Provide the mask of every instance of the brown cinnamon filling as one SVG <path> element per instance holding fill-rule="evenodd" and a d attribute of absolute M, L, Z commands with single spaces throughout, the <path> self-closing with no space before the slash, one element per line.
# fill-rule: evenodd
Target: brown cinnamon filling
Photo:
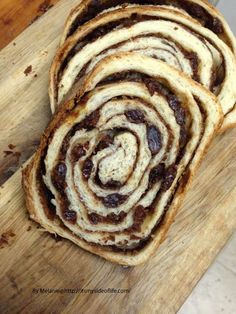
<path fill-rule="evenodd" d="M 52 179 L 53 184 L 58 191 L 63 192 L 66 186 L 65 177 L 66 177 L 66 173 L 67 169 L 65 163 L 63 162 L 59 162 L 54 168 L 53 170 Z"/>
<path fill-rule="evenodd" d="M 143 222 L 148 214 L 152 214 L 154 211 L 154 209 L 151 204 L 148 208 L 147 206 L 146 208 L 141 205 L 138 205 L 135 209 L 134 211 L 133 220 L 134 221 L 132 226 L 125 231 L 132 232 L 140 232 L 141 230 L 141 226 Z"/>
<path fill-rule="evenodd" d="M 101 0 L 95 1 L 91 0 L 88 5 L 76 18 L 72 24 L 70 28 L 67 37 L 71 36 L 78 28 L 78 27 L 82 25 L 96 16 L 103 11 L 113 7 L 120 6 L 127 6 L 128 4 L 147 5 L 170 5 L 178 7 L 183 9 L 189 14 L 193 17 L 197 19 L 203 25 L 211 30 L 217 34 L 223 34 L 224 32 L 223 26 L 220 20 L 212 15 L 204 8 L 198 4 L 193 3 L 183 0 L 145 0 L 145 4 L 143 0 Z"/>
<path fill-rule="evenodd" d="M 134 25 L 139 22 L 150 20 L 164 20 L 174 22 L 174 21 L 168 19 L 145 15 L 135 14 L 131 14 L 131 18 L 123 18 L 118 20 L 112 21 L 106 24 L 100 26 L 93 30 L 82 38 L 80 40 L 70 51 L 66 57 L 61 64 L 58 74 L 58 81 L 60 81 L 64 70 L 67 66 L 72 57 L 88 44 L 94 42 L 100 37 L 105 35 L 117 28 L 130 27 Z M 149 36 L 160 38 L 164 40 L 169 40 L 175 44 L 180 50 L 184 54 L 185 58 L 189 60 L 192 68 L 193 74 L 193 79 L 199 82 L 198 65 L 199 64 L 197 55 L 193 51 L 188 51 L 175 41 L 171 38 L 163 35 L 157 32 L 158 33 L 151 33 L 147 35 L 143 35 L 137 36 L 132 39 L 143 37 L 151 37 Z M 77 77 L 77 81 L 83 76 L 90 62 L 88 62 L 81 70 Z M 127 42 L 128 41 L 124 41 L 109 47 L 100 53 L 103 53 L 110 49 L 114 49 Z M 184 26 L 184 28 L 199 37 L 200 35 L 194 33 Z M 169 44 L 173 48 L 174 47 Z"/>
<path fill-rule="evenodd" d="M 38 184 L 37 185 L 39 193 L 41 203 L 42 203 L 46 217 L 51 220 L 54 220 L 56 216 L 56 208 L 51 202 L 51 201 L 54 197 L 52 193 L 47 187 L 43 180 L 42 179 L 42 173 L 39 168 L 39 170 L 37 172 L 37 180 Z"/>
<path fill-rule="evenodd" d="M 99 142 L 97 146 L 96 145 L 95 153 L 97 153 L 97 152 L 102 150 L 108 147 L 113 144 L 114 140 L 114 136 L 110 135 L 112 134 L 106 133 L 108 134 L 105 134 Z"/>
<path fill-rule="evenodd" d="M 117 215 L 113 213 L 109 214 L 105 217 L 95 213 L 88 214 L 88 218 L 91 223 L 95 225 L 99 223 L 103 223 L 118 224 L 122 222 L 125 218 L 128 215 L 125 212 L 121 211 L 120 214 Z"/>
<path fill-rule="evenodd" d="M 78 161 L 78 160 L 86 154 L 86 149 L 85 145 L 79 144 L 75 146 L 74 146 L 71 152 L 71 156 L 72 162 Z"/>
<path fill-rule="evenodd" d="M 156 166 L 150 171 L 149 178 L 149 188 L 150 188 L 161 179 L 164 177 L 165 169 L 165 165 L 164 163 L 160 163 L 160 164 Z"/>
<path fill-rule="evenodd" d="M 100 117 L 99 109 L 97 109 L 90 114 L 83 120 L 76 125 L 74 130 L 77 131 L 82 129 L 91 130 L 95 128 Z"/>
<path fill-rule="evenodd" d="M 138 36 L 131 38 L 134 40 L 140 38 L 147 37 L 152 37 L 161 38 L 166 41 L 165 44 L 169 46 L 174 50 L 177 50 L 166 40 L 169 40 L 178 47 L 178 48 L 183 54 L 187 60 L 189 60 L 191 67 L 193 72 L 192 77 L 195 81 L 200 82 L 200 77 L 198 71 L 199 62 L 198 57 L 196 53 L 192 51 L 188 51 L 171 38 L 167 36 L 165 36 L 159 33 L 154 33 L 156 34 L 149 33 L 151 34 Z M 85 74 L 89 66 L 91 61 L 88 61 L 82 68 L 80 72 L 78 74 L 76 78 L 75 82 L 78 82 Z M 69 62 L 74 55 L 73 53 L 69 53 L 66 60 L 65 64 L 60 68 L 58 75 L 58 79 L 60 82 L 63 72 L 67 65 L 66 62 Z M 122 45 L 128 42 L 128 40 L 127 40 L 111 46 L 108 48 L 102 51 L 101 53 L 105 53 L 107 51 L 111 49 L 119 48 Z M 168 52 L 172 54 L 172 56 L 176 58 L 176 60 L 178 63 L 180 68 L 182 68 L 179 62 L 179 61 L 174 54 L 169 51 Z M 80 47 L 80 49 L 75 51 L 75 53 L 79 52 L 79 50 L 83 47 Z M 155 56 L 152 57 L 155 58 Z"/>

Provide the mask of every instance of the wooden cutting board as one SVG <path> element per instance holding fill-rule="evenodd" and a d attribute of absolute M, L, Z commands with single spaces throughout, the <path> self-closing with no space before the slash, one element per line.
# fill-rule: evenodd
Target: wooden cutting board
<path fill-rule="evenodd" d="M 175 313 L 179 308 L 236 228 L 236 165 L 235 161 L 236 149 L 236 130 L 231 130 L 215 139 L 203 163 L 166 239 L 154 256 L 144 265 L 126 268 L 113 264 L 80 249 L 68 241 L 57 241 L 28 219 L 21 184 L 21 172 L 19 169 L 0 189 L 0 313 L 96 313 L 99 309 L 100 313 Z M 57 45 L 64 21 L 69 11 L 78 1 L 74 0 L 61 0 L 42 17 L 24 31 L 19 37 L 0 52 L 0 173 L 9 176 L 9 171 L 14 172 L 18 165 L 33 152 L 44 129 L 50 118 L 47 90 L 48 84 L 48 70 Z M 129 293 L 106 293 L 101 289 L 129 289 Z M 57 289 L 78 289 L 73 291 L 61 293 Z M 40 289 L 56 289 L 48 293 Z M 91 289 L 90 291 L 79 293 L 80 289 Z"/>
<path fill-rule="evenodd" d="M 0 3 L 0 50 L 4 47 L 18 35 L 28 26 L 50 9 L 53 5 L 60 0 L 1 0 Z"/>

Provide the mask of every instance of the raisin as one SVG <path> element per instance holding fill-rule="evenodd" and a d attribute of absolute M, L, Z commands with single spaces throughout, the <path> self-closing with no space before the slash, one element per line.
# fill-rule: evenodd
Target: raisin
<path fill-rule="evenodd" d="M 114 194 L 111 194 L 103 198 L 102 199 L 103 204 L 107 207 L 115 208 L 116 207 L 122 204 L 126 201 L 127 197 L 126 195 L 122 195 L 117 193 L 112 193 Z"/>
<path fill-rule="evenodd" d="M 83 165 L 82 172 L 84 178 L 87 179 L 90 177 L 93 167 L 93 163 L 91 159 L 87 158 L 89 159 L 86 159 Z"/>
<path fill-rule="evenodd" d="M 108 188 L 114 188 L 112 189 L 117 188 L 118 188 L 122 186 L 121 182 L 120 182 L 116 180 L 111 179 L 110 181 L 109 181 L 105 184 L 103 185 Z"/>
<path fill-rule="evenodd" d="M 157 154 L 161 148 L 162 146 L 162 140 L 160 132 L 158 128 L 157 128 L 153 125 L 147 127 L 147 135 L 148 145 L 150 150 L 152 154 L 153 155 Z"/>
<path fill-rule="evenodd" d="M 206 26 L 209 27 L 214 33 L 218 34 L 222 34 L 223 32 L 223 26 L 220 20 L 216 18 L 213 18 L 209 24 L 211 24 Z"/>
<path fill-rule="evenodd" d="M 83 145 L 79 144 L 77 145 L 73 148 L 71 152 L 71 156 L 73 161 L 77 161 L 78 160 L 86 154 L 86 151 Z"/>
<path fill-rule="evenodd" d="M 140 232 L 141 228 L 141 225 L 145 218 L 147 213 L 147 209 L 142 206 L 143 205 L 139 205 L 135 208 L 133 218 L 133 225 L 128 229 L 131 231 L 136 232 Z"/>
<path fill-rule="evenodd" d="M 92 214 L 88 214 L 88 218 L 91 223 L 95 225 L 99 223 L 100 221 L 101 223 L 101 216 L 95 213 L 90 213 Z"/>
<path fill-rule="evenodd" d="M 166 171 L 163 179 L 162 188 L 163 191 L 167 191 L 171 186 L 176 176 L 177 172 L 176 166 L 174 165 L 173 165 L 169 167 Z"/>
<path fill-rule="evenodd" d="M 119 223 L 123 221 L 127 214 L 124 212 L 122 211 L 117 215 L 113 213 L 112 213 L 108 215 L 107 214 L 106 220 L 111 223 L 115 224 Z"/>
<path fill-rule="evenodd" d="M 65 164 L 66 163 L 60 162 L 55 167 L 53 171 L 52 178 L 53 183 L 56 189 L 63 192 L 65 184 L 65 179 L 67 168 Z"/>
<path fill-rule="evenodd" d="M 77 218 L 77 213 L 75 211 L 71 210 L 68 210 L 64 211 L 63 215 L 65 220 L 70 222 L 75 223 Z"/>
<path fill-rule="evenodd" d="M 185 122 L 185 110 L 180 106 L 180 102 L 175 95 L 171 94 L 172 95 L 168 95 L 167 99 L 169 104 L 171 108 L 174 112 L 176 120 L 179 125 L 183 125 Z"/>
<path fill-rule="evenodd" d="M 129 110 L 125 112 L 125 115 L 128 120 L 133 123 L 140 124 L 138 123 L 143 123 L 145 122 L 145 118 L 143 112 L 139 110 Z"/>
<path fill-rule="evenodd" d="M 151 169 L 153 170 L 150 171 L 149 178 L 149 185 L 151 186 L 157 182 L 164 176 L 165 170 L 165 165 L 162 163 L 157 166 Z"/>

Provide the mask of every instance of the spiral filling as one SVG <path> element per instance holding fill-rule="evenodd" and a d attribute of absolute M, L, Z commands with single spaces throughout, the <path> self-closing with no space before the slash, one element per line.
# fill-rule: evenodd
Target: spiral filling
<path fill-rule="evenodd" d="M 56 157 L 53 153 L 54 161 L 49 163 L 54 148 L 50 151 L 50 145 L 42 159 L 44 171 L 40 170 L 42 176 L 41 185 L 46 186 L 55 196 L 49 201 L 56 206 L 52 211 L 51 220 L 59 216 L 64 225 L 85 241 L 114 250 L 138 250 L 150 239 L 152 233 L 161 221 L 177 188 L 176 183 L 180 176 L 179 168 L 184 159 L 186 164 L 190 161 L 184 155 L 187 144 L 191 146 L 193 121 L 183 95 L 176 95 L 169 84 L 165 80 L 156 78 L 135 70 L 129 70 L 114 73 L 105 77 L 99 82 L 94 92 L 86 95 L 80 100 L 80 104 L 89 109 L 85 116 L 71 126 L 69 131 L 65 132 Z M 203 131 L 200 131 L 194 146 L 193 150 L 197 148 Z M 200 120 L 204 125 L 204 113 Z"/>
<path fill-rule="evenodd" d="M 208 28 L 217 34 L 222 34 L 224 30 L 221 22 L 218 18 L 213 16 L 202 6 L 196 3 L 191 3 L 187 1 L 181 0 L 146 0 L 144 5 L 162 5 L 166 6 L 168 5 L 185 10 L 188 14 L 195 18 L 204 26 Z M 75 18 L 69 28 L 67 32 L 67 37 L 71 36 L 79 27 L 95 17 L 104 11 L 109 10 L 114 10 L 118 6 L 124 7 L 132 4 L 137 5 L 142 5 L 144 4 L 142 0 L 131 0 L 127 1 L 121 0 L 108 0 L 104 1 L 88 1 L 86 8 L 79 13 Z"/>
<path fill-rule="evenodd" d="M 225 77 L 224 60 L 222 53 L 214 43 L 184 25 L 169 18 L 161 16 L 148 15 L 137 13 L 130 13 L 129 18 L 125 12 L 123 18 L 118 18 L 115 14 L 110 17 L 109 21 L 103 21 L 102 16 L 97 26 L 85 31 L 76 42 L 74 46 L 67 53 L 61 63 L 56 76 L 57 83 L 55 82 L 58 101 L 60 103 L 77 82 L 81 80 L 85 74 L 90 72 L 99 61 L 108 56 L 118 52 L 122 52 L 131 51 L 152 57 L 166 62 L 179 70 L 184 72 L 213 91 L 217 94 L 220 94 Z M 84 32 L 80 30 L 81 34 Z"/>

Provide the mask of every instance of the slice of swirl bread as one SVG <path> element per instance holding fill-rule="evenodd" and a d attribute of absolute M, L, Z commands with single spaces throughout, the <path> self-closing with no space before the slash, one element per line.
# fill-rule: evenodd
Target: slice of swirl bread
<path fill-rule="evenodd" d="M 157 59 L 162 60 L 178 70 L 187 74 L 193 79 L 206 87 L 218 97 L 225 117 L 221 130 L 221 132 L 236 124 L 236 59 L 229 47 L 212 31 L 204 27 L 195 19 L 178 9 L 164 6 L 133 6 L 122 8 L 118 8 L 104 12 L 78 27 L 58 50 L 52 64 L 50 74 L 50 84 L 49 93 L 52 112 L 54 112 L 57 106 L 71 96 L 83 82 L 84 75 L 88 74 L 100 60 L 115 53 L 131 51 Z"/>
<path fill-rule="evenodd" d="M 39 148 L 32 160 L 23 173 L 23 184 L 26 195 L 27 207 L 31 218 L 40 224 L 48 231 L 59 235 L 70 240 L 82 248 L 114 262 L 124 265 L 137 265 L 147 260 L 156 250 L 162 241 L 175 216 L 193 176 L 208 146 L 223 120 L 223 114 L 217 98 L 205 88 L 188 77 L 163 62 L 147 56 L 130 52 L 105 57 L 94 65 L 77 92 L 77 96 L 60 107 L 42 136 Z"/>

